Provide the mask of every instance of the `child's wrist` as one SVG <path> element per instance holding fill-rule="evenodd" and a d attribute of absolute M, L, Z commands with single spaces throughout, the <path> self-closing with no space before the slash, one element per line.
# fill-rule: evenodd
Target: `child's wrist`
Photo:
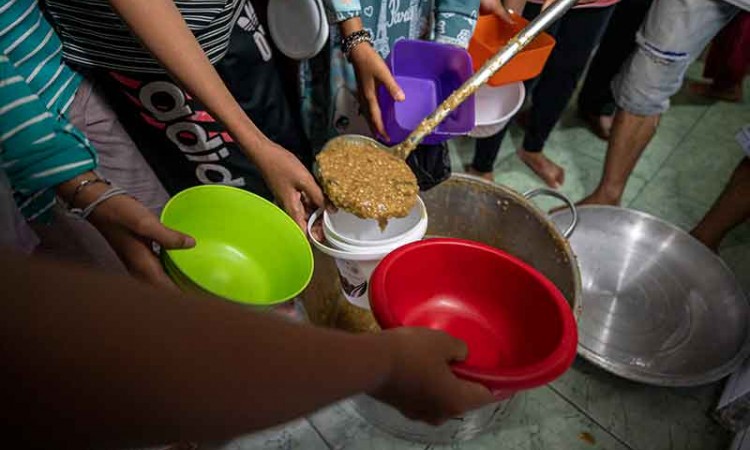
<path fill-rule="evenodd" d="M 351 56 L 354 50 L 363 46 L 372 46 L 372 37 L 368 30 L 359 30 L 343 38 L 341 42 L 341 49 L 347 59 L 351 61 Z"/>
<path fill-rule="evenodd" d="M 356 32 L 363 30 L 363 24 L 361 18 L 357 16 L 345 20 L 339 23 L 339 27 L 342 37 L 345 38 Z"/>

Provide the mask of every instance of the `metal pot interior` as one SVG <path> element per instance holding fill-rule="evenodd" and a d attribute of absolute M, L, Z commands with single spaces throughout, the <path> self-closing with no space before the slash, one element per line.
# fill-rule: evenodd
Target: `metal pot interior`
<path fill-rule="evenodd" d="M 577 318 L 580 313 L 581 282 L 577 262 L 568 243 L 547 216 L 521 195 L 505 187 L 470 176 L 455 174 L 447 181 L 421 195 L 426 205 L 429 218 L 427 237 L 450 237 L 478 241 L 503 250 L 519 258 L 541 272 L 557 286 L 568 301 Z M 335 263 L 332 259 L 316 251 L 314 277 L 302 297 L 310 320 L 317 325 L 342 328 L 354 331 L 373 331 L 378 329 L 369 312 L 351 306 L 342 297 Z"/>

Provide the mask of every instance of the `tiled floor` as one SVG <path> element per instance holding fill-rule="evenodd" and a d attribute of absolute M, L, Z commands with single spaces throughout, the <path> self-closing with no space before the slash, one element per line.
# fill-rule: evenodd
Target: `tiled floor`
<path fill-rule="evenodd" d="M 709 418 L 721 388 L 721 384 L 689 389 L 656 388 L 622 380 L 579 360 L 567 374 L 551 385 L 521 395 L 498 431 L 450 448 L 457 449 L 594 449 L 681 450 L 724 449 L 728 444 L 730 436 Z M 682 93 L 677 96 L 627 188 L 624 206 L 647 211 L 688 230 L 699 220 L 719 194 L 742 154 L 733 137 L 740 127 L 750 122 L 750 98 L 743 104 L 711 102 Z M 235 440 L 222 446 L 228 450 L 255 449 L 425 449 L 429 447 L 398 440 L 370 426 L 344 405 L 336 405 L 292 425 Z M 568 111 L 549 141 L 547 153 L 567 169 L 567 180 L 562 191 L 576 201 L 594 187 L 601 172 L 606 145 L 591 135 L 575 117 L 574 111 Z M 511 151 L 520 142 L 521 132 L 514 128 L 496 165 L 496 181 L 522 191 L 541 184 Z M 724 242 L 721 252 L 746 291 L 750 293 L 750 224 L 745 224 L 733 232 Z M 463 139 L 452 146 L 455 171 L 471 158 L 472 142 Z M 553 205 L 542 203 L 544 209 Z"/>

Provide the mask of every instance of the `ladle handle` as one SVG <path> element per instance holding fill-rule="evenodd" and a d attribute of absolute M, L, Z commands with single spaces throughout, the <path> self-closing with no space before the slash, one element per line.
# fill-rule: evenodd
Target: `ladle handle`
<path fill-rule="evenodd" d="M 502 49 L 460 87 L 451 94 L 437 109 L 421 122 L 413 132 L 400 144 L 395 149 L 395 155 L 405 159 L 427 135 L 431 133 L 451 112 L 468 98 L 493 75 L 533 40 L 538 35 L 566 13 L 579 0 L 558 0 L 543 11 L 530 23 L 507 43 L 505 47 Z"/>

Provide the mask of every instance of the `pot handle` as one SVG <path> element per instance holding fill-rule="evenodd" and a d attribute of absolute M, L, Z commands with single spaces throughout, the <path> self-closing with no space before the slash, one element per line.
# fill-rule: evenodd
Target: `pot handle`
<path fill-rule="evenodd" d="M 538 189 L 533 189 L 522 194 L 525 199 L 530 200 L 538 196 L 548 196 L 556 198 L 564 202 L 571 213 L 572 219 L 570 224 L 566 230 L 562 233 L 564 238 L 567 239 L 572 235 L 578 223 L 578 213 L 575 204 L 565 195 L 555 190 L 547 188 L 536 188 Z"/>

